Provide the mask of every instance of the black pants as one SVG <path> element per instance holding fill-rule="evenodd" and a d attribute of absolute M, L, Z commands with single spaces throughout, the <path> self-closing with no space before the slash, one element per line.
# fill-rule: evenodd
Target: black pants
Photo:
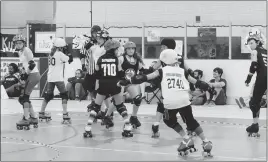
<path fill-rule="evenodd" d="M 96 77 L 93 73 L 93 75 L 86 74 L 83 84 L 84 89 L 89 92 L 94 92 L 95 90 L 96 81 Z"/>
<path fill-rule="evenodd" d="M 261 101 L 262 97 L 267 89 L 267 76 L 265 75 L 257 75 L 253 92 L 253 95 L 250 101 L 249 105 L 251 110 L 253 114 L 253 118 L 259 117 L 259 111 L 261 107 Z"/>
<path fill-rule="evenodd" d="M 164 116 L 164 121 L 167 126 L 171 128 L 173 128 L 178 124 L 176 115 L 177 115 L 178 112 L 182 118 L 185 122 L 187 126 L 188 130 L 193 131 L 195 131 L 196 128 L 200 126 L 200 124 L 195 120 L 192 112 L 192 108 L 191 105 L 188 105 L 188 106 L 181 108 L 175 109 L 169 110 L 171 109 L 165 109 Z"/>

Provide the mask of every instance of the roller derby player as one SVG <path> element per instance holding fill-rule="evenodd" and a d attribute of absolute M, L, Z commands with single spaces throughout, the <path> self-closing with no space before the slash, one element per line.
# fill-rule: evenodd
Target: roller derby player
<path fill-rule="evenodd" d="M 122 134 L 123 137 L 132 137 L 133 135 L 131 131 L 132 130 L 132 126 L 129 121 L 128 116 L 127 110 L 123 102 L 123 95 L 121 92 L 121 87 L 117 84 L 120 80 L 120 79 L 124 77 L 124 73 L 121 66 L 123 64 L 119 62 L 117 55 L 120 44 L 118 41 L 112 40 L 110 39 L 105 42 L 104 47 L 106 51 L 105 55 L 100 56 L 97 62 L 96 69 L 96 75 L 99 80 L 99 86 L 97 92 L 97 94 L 93 108 L 89 111 L 89 117 L 87 125 L 85 128 L 84 137 L 92 137 L 91 126 L 93 122 L 101 108 L 101 105 L 107 96 L 112 96 L 114 100 L 116 108 L 119 114 L 123 117 L 124 121 L 124 126 Z M 109 126 L 106 119 L 109 120 L 109 116 L 105 116 L 104 120 L 105 124 Z"/>
<path fill-rule="evenodd" d="M 164 107 L 162 100 L 162 96 L 159 101 L 157 106 L 156 117 L 156 121 L 152 126 L 152 138 L 158 138 L 160 135 L 159 129 L 159 125 L 162 119 L 163 119 Z M 161 51 L 165 50 L 166 49 L 173 49 L 173 51 L 176 47 L 176 43 L 174 39 L 170 38 L 164 38 L 161 42 Z M 160 60 L 158 60 L 153 66 L 149 68 L 149 70 L 144 73 L 151 73 L 156 70 L 160 69 L 162 65 Z M 152 84 L 160 88 L 160 94 L 161 92 L 161 78 L 159 77 L 156 78 L 150 81 Z M 183 57 L 181 63 L 180 67 L 181 66 L 182 67 L 184 66 Z"/>
<path fill-rule="evenodd" d="M 41 111 L 39 113 L 39 119 L 48 121 L 51 120 L 51 116 L 49 113 L 45 113 L 45 110 L 47 106 L 48 102 L 54 98 L 54 90 L 55 86 L 56 86 L 60 93 L 60 97 L 62 98 L 63 118 L 62 124 L 67 124 L 67 123 L 71 124 L 71 119 L 67 110 L 68 93 L 65 87 L 64 78 L 64 64 L 67 62 L 71 63 L 73 61 L 73 57 L 67 50 L 67 45 L 64 39 L 60 38 L 56 38 L 53 42 L 53 46 L 51 50 L 51 52 L 48 57 L 49 65 L 49 67 L 47 77 L 47 90 L 44 95 L 44 99 L 41 107 Z"/>
<path fill-rule="evenodd" d="M 96 72 L 95 67 L 97 66 L 96 64 L 98 60 L 101 56 L 105 54 L 105 52 L 104 45 L 106 41 L 110 39 L 108 31 L 104 30 L 96 30 L 96 37 L 97 43 L 94 47 L 93 45 L 88 52 L 89 52 L 87 55 L 87 60 L 88 74 L 85 79 L 85 84 L 86 84 L 91 87 L 89 88 L 88 89 L 96 94 L 96 90 L 98 89 L 99 83 L 98 79 L 96 77 Z M 106 107 L 107 107 L 107 108 L 112 106 L 110 97 L 108 98 L 104 101 L 106 108 L 102 103 L 101 110 L 97 115 L 95 122 L 99 119 L 103 120 L 103 118 L 105 115 L 105 114 L 107 111 Z M 95 102 L 94 102 L 94 98 L 92 101 L 87 107 L 89 113 L 90 109 L 91 110 Z M 96 95 L 94 95 L 93 99 L 94 97 L 95 98 Z"/>
<path fill-rule="evenodd" d="M 267 89 L 267 50 L 262 47 L 263 43 L 260 33 L 255 33 L 250 32 L 247 41 L 247 43 L 252 51 L 251 54 L 251 65 L 249 69 L 249 73 L 245 82 L 246 86 L 248 86 L 251 81 L 251 79 L 255 72 L 257 72 L 257 74 L 253 92 L 253 95 L 250 100 L 249 105 L 253 115 L 253 124 L 245 129 L 247 131 L 249 136 L 255 136 L 259 137 L 259 123 L 258 125 L 259 119 L 260 109 L 261 105 L 260 105 L 262 97 L 264 93 Z"/>
<path fill-rule="evenodd" d="M 30 96 L 34 88 L 39 82 L 41 77 L 38 69 L 34 61 L 34 57 L 32 51 L 27 47 L 26 46 L 26 38 L 21 35 L 16 35 L 13 39 L 14 44 L 15 42 L 16 49 L 20 50 L 19 51 L 18 53 L 19 55 L 20 63 L 22 63 L 23 68 L 25 71 L 25 73 L 22 73 L 20 77 L 21 80 L 25 81 L 25 86 L 23 91 L 19 98 L 19 102 L 23 107 L 24 113 L 23 118 L 19 121 L 17 123 L 17 129 L 22 130 L 23 128 L 27 130 L 31 129 L 30 128 L 30 125 L 33 125 L 35 129 L 36 128 L 38 127 L 38 119 L 37 119 L 32 105 L 30 101 Z"/>
<path fill-rule="evenodd" d="M 144 71 L 145 69 L 143 68 L 144 64 L 142 59 L 136 51 L 136 44 L 133 42 L 130 41 L 125 43 L 124 48 L 125 51 L 122 56 L 119 57 L 120 62 L 122 62 L 122 68 L 125 74 L 126 79 L 127 78 L 130 78 L 135 75 L 140 71 Z M 133 109 L 132 114 L 130 118 L 130 123 L 132 124 L 133 128 L 137 128 L 141 126 L 141 124 L 137 117 L 138 110 L 142 100 L 141 88 L 139 84 L 132 84 L 125 87 L 127 94 L 128 92 L 133 101 Z"/>
<path fill-rule="evenodd" d="M 161 84 L 163 100 L 164 108 L 164 123 L 169 127 L 175 130 L 179 134 L 183 137 L 183 141 L 180 144 L 178 151 L 180 155 L 187 155 L 189 151 L 191 152 L 197 150 L 194 146 L 194 142 L 191 137 L 186 134 L 182 127 L 177 121 L 176 113 L 180 113 L 181 116 L 185 118 L 186 124 L 189 129 L 197 134 L 201 138 L 203 142 L 202 146 L 204 151 L 203 154 L 205 156 L 211 156 L 210 151 L 211 153 L 212 147 L 212 142 L 208 141 L 204 134 L 203 130 L 199 124 L 194 118 L 192 111 L 191 104 L 188 92 L 189 92 L 189 82 L 194 84 L 204 90 L 211 90 L 208 84 L 199 80 L 197 80 L 189 75 L 188 72 L 179 66 L 178 57 L 177 53 L 171 49 L 167 49 L 162 51 L 160 55 L 160 60 L 162 65 L 162 69 L 160 69 L 150 74 L 146 75 L 137 75 L 131 78 L 131 80 L 121 80 L 120 83 L 121 85 L 125 85 L 129 82 L 133 84 L 139 84 L 155 78 L 161 76 Z M 172 96 L 179 96 L 177 98 Z"/>

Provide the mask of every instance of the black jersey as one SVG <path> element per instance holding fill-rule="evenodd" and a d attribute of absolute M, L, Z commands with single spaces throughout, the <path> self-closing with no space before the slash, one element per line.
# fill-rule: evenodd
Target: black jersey
<path fill-rule="evenodd" d="M 97 64 L 99 67 L 100 80 L 109 80 L 113 79 L 118 80 L 119 78 L 119 74 L 118 63 L 119 65 L 118 57 L 111 53 L 107 53 L 103 55 L 98 59 Z"/>
<path fill-rule="evenodd" d="M 6 89 L 12 86 L 13 85 L 17 84 L 19 81 L 20 77 L 19 73 L 14 73 L 16 74 L 8 74 L 4 77 L 3 84 L 3 85 L 5 88 Z"/>
<path fill-rule="evenodd" d="M 263 75 L 267 76 L 267 50 L 262 47 L 256 49 L 257 53 L 257 62 L 258 64 L 257 75 Z"/>
<path fill-rule="evenodd" d="M 134 65 L 130 63 L 127 59 L 125 55 L 123 55 L 124 61 L 123 59 L 122 68 L 125 73 L 125 76 L 129 76 L 131 77 L 137 74 L 137 73 L 139 69 L 139 63 L 137 60 L 136 63 Z"/>

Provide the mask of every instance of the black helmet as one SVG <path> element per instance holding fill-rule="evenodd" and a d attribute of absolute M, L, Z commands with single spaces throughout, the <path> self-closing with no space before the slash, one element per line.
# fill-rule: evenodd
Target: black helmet
<path fill-rule="evenodd" d="M 168 47 L 168 49 L 175 49 L 176 47 L 176 43 L 174 39 L 170 38 L 165 38 L 161 41 L 161 45 L 164 45 Z"/>
<path fill-rule="evenodd" d="M 91 33 L 101 31 L 101 27 L 97 25 L 94 25 L 91 29 Z"/>
<path fill-rule="evenodd" d="M 97 37 L 99 37 L 107 39 L 109 38 L 109 32 L 105 30 L 101 30 L 97 32 Z"/>

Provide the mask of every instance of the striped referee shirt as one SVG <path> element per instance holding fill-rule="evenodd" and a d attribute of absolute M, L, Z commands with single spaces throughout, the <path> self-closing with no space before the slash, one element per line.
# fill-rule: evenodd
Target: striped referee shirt
<path fill-rule="evenodd" d="M 91 75 L 93 75 L 94 74 L 96 65 L 99 58 L 101 56 L 104 54 L 105 54 L 105 50 L 103 46 L 95 45 L 90 48 L 90 49 L 86 51 L 85 56 L 85 63 L 88 70 L 88 74 Z"/>

